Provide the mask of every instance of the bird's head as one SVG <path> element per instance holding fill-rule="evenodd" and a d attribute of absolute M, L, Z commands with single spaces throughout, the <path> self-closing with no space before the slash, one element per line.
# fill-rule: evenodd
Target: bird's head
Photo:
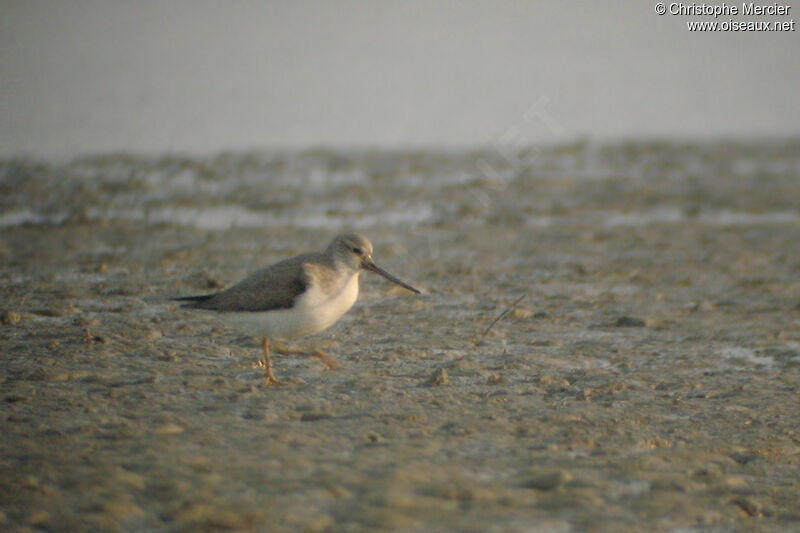
<path fill-rule="evenodd" d="M 420 295 L 420 291 L 410 286 L 376 265 L 372 259 L 373 247 L 370 241 L 364 236 L 357 234 L 345 234 L 336 237 L 329 246 L 329 250 L 332 254 L 336 263 L 355 272 L 362 270 L 368 270 L 378 274 L 390 281 Z"/>

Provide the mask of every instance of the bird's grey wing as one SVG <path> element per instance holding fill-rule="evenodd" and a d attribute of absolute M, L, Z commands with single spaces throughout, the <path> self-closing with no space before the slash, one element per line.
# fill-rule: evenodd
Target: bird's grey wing
<path fill-rule="evenodd" d="M 175 299 L 191 302 L 181 306 L 187 308 L 209 310 L 220 312 L 256 312 L 291 308 L 298 297 L 308 288 L 309 280 L 302 258 L 297 257 L 268 266 L 254 273 L 237 284 L 218 293 Z"/>

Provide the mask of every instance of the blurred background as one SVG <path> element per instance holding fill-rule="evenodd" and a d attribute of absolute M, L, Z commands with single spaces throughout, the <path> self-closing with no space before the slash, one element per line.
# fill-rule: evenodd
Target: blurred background
<path fill-rule="evenodd" d="M 185 153 L 194 154 L 273 147 L 453 147 L 560 142 L 575 139 L 786 137 L 800 133 L 800 35 L 796 32 L 689 32 L 687 20 L 727 21 L 728 17 L 658 16 L 651 1 L 579 2 L 482 1 L 478 0 L 423 2 L 353 1 L 218 2 L 189 0 L 131 2 L 92 0 L 65 2 L 3 0 L 0 33 L 0 156 L 58 157 L 113 152 L 146 154 Z M 790 21 L 796 13 L 781 17 L 734 17 L 738 20 Z"/>

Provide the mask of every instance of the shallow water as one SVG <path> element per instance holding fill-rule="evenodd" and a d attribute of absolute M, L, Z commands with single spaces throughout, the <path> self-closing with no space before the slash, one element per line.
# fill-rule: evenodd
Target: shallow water
<path fill-rule="evenodd" d="M 204 158 L 107 156 L 56 163 L 16 160 L 0 164 L 1 345 L 3 413 L 0 522 L 10 529 L 365 531 L 385 530 L 548 531 L 702 530 L 793 531 L 800 527 L 800 447 L 798 397 L 800 367 L 800 141 L 751 143 L 576 144 L 514 152 L 309 151 L 226 154 Z M 426 292 L 417 298 L 365 274 L 359 303 L 329 331 L 298 344 L 323 347 L 343 365 L 334 373 L 304 356 L 275 356 L 277 376 L 300 383 L 290 388 L 263 388 L 257 341 L 222 327 L 206 315 L 180 310 L 165 298 L 224 287 L 257 267 L 301 251 L 319 249 L 344 228 L 362 231 L 374 241 L 378 263 Z M 481 339 L 491 321 L 523 294 L 525 298 Z"/>

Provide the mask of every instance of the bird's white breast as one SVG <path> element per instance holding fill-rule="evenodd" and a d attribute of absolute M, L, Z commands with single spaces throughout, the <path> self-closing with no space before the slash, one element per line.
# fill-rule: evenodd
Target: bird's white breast
<path fill-rule="evenodd" d="M 319 333 L 332 325 L 346 312 L 352 307 L 358 297 L 359 287 L 358 283 L 359 273 L 355 271 L 344 283 L 336 287 L 328 287 L 329 291 L 324 291 L 318 283 L 311 283 L 303 294 L 294 301 L 294 307 L 264 312 L 245 312 L 225 313 L 220 318 L 231 326 L 253 336 L 287 339 L 292 339 Z"/>

